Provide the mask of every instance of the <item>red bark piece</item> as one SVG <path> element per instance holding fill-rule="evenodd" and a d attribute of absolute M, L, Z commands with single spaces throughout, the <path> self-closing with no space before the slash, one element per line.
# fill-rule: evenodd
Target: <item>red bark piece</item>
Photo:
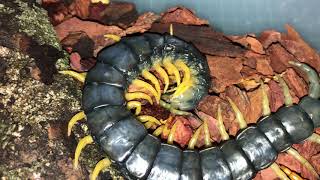
<path fill-rule="evenodd" d="M 247 48 L 253 51 L 254 52 L 261 54 L 265 54 L 265 52 L 261 43 L 254 37 L 247 35 L 243 36 L 228 36 L 228 38 L 234 42 L 238 43 Z"/>
<path fill-rule="evenodd" d="M 274 71 L 278 73 L 281 73 L 286 70 L 287 66 L 288 68 L 289 66 L 288 62 L 291 61 L 295 60 L 295 57 L 290 54 L 279 44 L 273 44 L 268 48 L 267 53 L 270 57 L 271 62 L 270 63 L 271 66 Z"/>
<path fill-rule="evenodd" d="M 250 102 L 249 98 L 246 93 L 246 92 L 241 90 L 235 86 L 230 86 L 226 89 L 225 93 L 220 94 L 220 98 L 221 97 L 224 99 L 226 99 L 226 97 L 229 97 L 236 105 L 240 111 L 243 115 L 246 121 L 247 121 L 251 113 L 255 113 L 253 112 L 249 112 L 251 111 L 250 106 Z"/>
<path fill-rule="evenodd" d="M 193 128 L 191 129 L 196 129 L 201 126 L 202 122 L 202 121 L 192 116 L 188 116 L 187 118 L 189 122 L 191 127 Z"/>
<path fill-rule="evenodd" d="M 193 11 L 187 8 L 183 7 L 172 7 L 174 8 L 169 8 L 166 12 L 162 13 L 161 23 L 179 23 L 189 25 L 207 25 L 209 24 L 207 20 L 201 19 L 197 17 Z"/>
<path fill-rule="evenodd" d="M 213 84 L 212 82 L 213 87 L 210 88 L 215 92 L 219 93 L 224 91 L 226 87 L 227 87 L 233 84 L 237 84 L 237 83 L 241 82 L 242 77 L 240 72 L 242 68 L 242 60 L 239 58 L 220 57 L 216 56 L 211 56 L 207 55 L 208 64 L 210 69 L 210 74 L 212 78 Z"/>
<path fill-rule="evenodd" d="M 69 10 L 72 15 L 76 15 L 78 17 L 82 19 L 86 19 L 89 15 L 89 7 L 91 3 L 90 1 L 86 0 L 74 0 L 72 4 L 69 6 Z"/>
<path fill-rule="evenodd" d="M 214 31 L 212 27 L 204 26 L 194 26 L 186 25 L 182 24 L 172 23 L 174 35 L 186 41 L 194 44 L 201 52 L 205 54 L 221 56 L 236 57 L 243 57 L 245 50 L 240 46 L 236 45 L 233 43 L 221 33 Z M 150 31 L 160 33 L 169 33 L 170 25 L 171 24 L 154 23 Z"/>
<path fill-rule="evenodd" d="M 278 156 L 278 157 L 276 161 L 277 164 L 286 166 L 287 167 L 292 171 L 299 173 L 301 172 L 301 165 L 295 158 L 290 155 L 286 153 L 280 153 Z"/>
<path fill-rule="evenodd" d="M 247 124 L 256 123 L 258 119 L 262 116 L 262 110 L 263 112 L 262 105 L 262 92 L 261 88 L 259 88 L 255 90 L 247 93 L 248 97 L 250 101 L 250 105 L 248 107 L 246 118 Z"/>
<path fill-rule="evenodd" d="M 269 88 L 270 90 L 270 94 L 269 98 L 270 108 L 272 112 L 276 112 L 284 103 L 284 97 L 282 89 L 278 83 L 272 80 L 271 79 L 268 83 Z"/>
<path fill-rule="evenodd" d="M 215 96 L 206 96 L 199 104 L 197 108 L 198 110 L 203 112 L 213 117 L 216 117 L 217 115 L 217 111 L 219 103 L 221 108 L 222 113 L 222 117 L 227 131 L 228 131 L 230 135 L 235 135 L 239 129 L 238 124 L 235 119 L 235 115 L 228 102 L 219 97 Z"/>
<path fill-rule="evenodd" d="M 274 180 L 278 179 L 278 177 L 270 167 L 265 169 L 264 169 L 258 172 L 257 176 L 252 180 Z"/>
<path fill-rule="evenodd" d="M 256 58 L 247 57 L 249 58 L 245 58 L 243 62 L 243 65 L 245 65 L 251 68 L 255 69 L 257 65 L 257 63 Z"/>
<path fill-rule="evenodd" d="M 256 65 L 256 70 L 263 75 L 268 76 L 270 76 L 274 74 L 272 67 L 270 65 L 269 59 L 266 58 L 268 57 L 263 57 L 265 58 L 258 58 L 256 62 L 257 62 Z"/>
<path fill-rule="evenodd" d="M 320 127 L 319 127 L 315 129 L 315 133 L 320 134 Z"/>
<path fill-rule="evenodd" d="M 301 77 L 299 77 L 297 73 L 291 68 L 290 68 L 288 69 L 287 69 L 283 77 L 287 84 L 290 90 L 292 90 L 296 96 L 298 96 L 300 98 L 308 94 L 307 90 L 308 89 L 307 85 Z"/>
<path fill-rule="evenodd" d="M 307 179 L 316 180 L 312 173 L 304 167 L 294 158 L 291 155 L 283 153 L 279 155 L 277 161 L 280 165 L 281 164 L 298 173 L 301 173 L 302 177 L 306 178 Z M 312 156 L 320 152 L 320 145 L 310 142 L 306 141 L 304 143 L 300 144 L 294 144 L 293 147 L 294 148 L 305 158 L 310 162 L 312 161 L 310 160 L 312 157 Z M 316 166 L 318 165 L 316 164 L 315 164 Z"/>
<path fill-rule="evenodd" d="M 94 45 L 94 44 L 93 40 L 88 37 L 85 33 L 80 31 L 81 32 L 74 32 L 70 33 L 67 37 L 62 40 L 61 43 L 64 49 L 65 49 L 70 52 L 68 53 L 74 52 L 78 52 L 82 58 L 89 58 L 93 57 Z"/>
<path fill-rule="evenodd" d="M 152 12 L 147 12 L 141 15 L 140 15 L 133 25 L 125 30 L 126 34 L 140 33 L 144 33 L 145 31 L 149 30 L 154 22 L 160 18 L 160 16 Z"/>
<path fill-rule="evenodd" d="M 69 33 L 82 31 L 86 33 L 90 38 L 94 40 L 96 38 L 104 38 L 103 36 L 106 34 L 112 34 L 120 36 L 124 36 L 125 34 L 121 28 L 114 26 L 105 26 L 94 22 L 88 21 L 83 21 L 75 17 L 65 21 L 57 26 L 55 28 L 57 35 L 60 40 L 64 39 Z"/>
<path fill-rule="evenodd" d="M 272 43 L 274 43 L 279 42 L 281 39 L 281 33 L 274 30 L 266 30 L 262 32 L 258 38 L 258 39 L 261 43 L 266 50 Z"/>
<path fill-rule="evenodd" d="M 301 144 L 297 144 L 293 145 L 293 149 L 294 148 L 305 158 L 311 163 L 312 163 L 311 160 L 312 156 L 313 156 L 319 153 L 320 151 L 320 145 L 309 141 L 306 141 Z M 301 166 L 301 173 L 302 177 L 309 179 L 316 180 L 316 179 L 310 171 L 305 168 Z M 319 164 L 313 164 L 311 165 L 319 166 Z"/>
<path fill-rule="evenodd" d="M 283 34 L 280 43 L 292 54 L 301 62 L 307 63 L 308 64 L 314 68 L 319 72 L 320 72 L 320 56 L 317 52 L 317 51 L 312 48 L 304 41 L 300 35 L 292 26 L 286 24 L 287 34 Z"/>
<path fill-rule="evenodd" d="M 211 116 L 207 115 L 209 114 L 204 114 L 206 113 L 199 111 L 201 112 L 198 112 L 199 117 L 203 119 L 203 120 L 207 120 L 208 124 L 209 132 L 210 132 L 210 136 L 214 143 L 215 142 L 220 142 L 221 140 L 221 136 L 218 128 L 217 127 L 217 120 Z"/>
<path fill-rule="evenodd" d="M 87 19 L 93 20 L 101 23 L 105 25 L 114 25 L 118 26 L 122 28 L 126 28 L 130 26 L 133 22 L 137 20 L 138 16 L 138 14 L 134 3 L 128 2 L 122 2 L 112 1 L 108 4 L 96 3 L 90 5 L 89 10 L 90 13 Z"/>
<path fill-rule="evenodd" d="M 313 166 L 319 175 L 320 173 L 320 152 L 319 154 L 312 156 L 311 160 L 310 161 Z"/>
<path fill-rule="evenodd" d="M 72 69 L 79 72 L 83 72 L 80 61 L 81 61 L 81 55 L 80 57 L 79 53 L 75 52 L 71 54 L 70 57 L 70 65 Z"/>
<path fill-rule="evenodd" d="M 185 124 L 183 120 L 181 120 L 185 118 L 181 116 L 177 116 L 176 119 L 176 123 L 175 121 L 176 126 L 176 130 L 174 136 L 174 141 L 178 143 L 182 148 L 186 146 L 184 145 L 187 145 L 192 136 L 193 133 L 192 130 L 189 125 Z"/>

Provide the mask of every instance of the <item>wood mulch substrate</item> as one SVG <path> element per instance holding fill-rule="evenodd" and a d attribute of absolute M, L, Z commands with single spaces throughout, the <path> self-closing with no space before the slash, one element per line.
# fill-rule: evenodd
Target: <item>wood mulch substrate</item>
<path fill-rule="evenodd" d="M 285 81 L 288 85 L 295 103 L 308 92 L 307 81 L 303 74 L 290 66 L 287 62 L 294 60 L 306 63 L 320 72 L 320 55 L 306 43 L 295 29 L 289 25 L 285 25 L 287 32 L 278 32 L 274 30 L 266 30 L 259 34 L 250 34 L 235 36 L 228 36 L 214 30 L 212 26 L 208 25 L 208 21 L 197 17 L 194 12 L 183 7 L 174 7 L 160 15 L 150 12 L 138 14 L 133 3 L 121 2 L 112 2 L 108 5 L 100 3 L 94 5 L 87 0 L 62 1 L 64 0 L 43 0 L 42 6 L 48 10 L 52 22 L 63 47 L 70 55 L 70 62 L 73 69 L 80 72 L 86 71 L 94 65 L 96 53 L 104 47 L 116 43 L 111 39 L 104 38 L 104 34 L 114 34 L 122 37 L 131 34 L 147 32 L 168 33 L 170 24 L 173 24 L 174 35 L 192 43 L 202 52 L 206 55 L 210 69 L 212 85 L 210 89 L 210 95 L 204 98 L 197 108 L 203 114 L 210 117 L 209 125 L 212 138 L 215 142 L 220 142 L 220 137 L 215 128 L 216 119 L 212 118 L 216 115 L 218 104 L 222 107 L 225 125 L 230 135 L 235 136 L 239 129 L 235 120 L 235 116 L 225 98 L 228 95 L 236 104 L 244 115 L 248 123 L 255 123 L 262 115 L 262 106 L 261 89 L 258 84 L 262 80 L 266 81 L 271 110 L 275 112 L 285 103 L 281 87 L 272 79 L 274 75 L 282 73 Z M 308 142 L 294 146 L 314 167 L 320 175 L 320 145 Z M 308 179 L 314 179 L 311 173 L 289 155 L 283 153 L 278 156 L 277 162 L 288 167 Z M 183 146 L 191 136 L 194 124 L 192 120 L 186 122 L 185 118 L 178 117 L 180 130 L 175 136 L 175 141 Z M 276 175 L 268 168 L 258 173 L 255 179 L 275 179 Z M 201 137 L 198 146 L 204 145 Z"/>

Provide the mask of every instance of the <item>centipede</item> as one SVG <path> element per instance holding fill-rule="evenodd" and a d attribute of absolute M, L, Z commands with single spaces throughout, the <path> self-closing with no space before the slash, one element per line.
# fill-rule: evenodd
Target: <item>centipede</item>
<path fill-rule="evenodd" d="M 319 180 L 319 176 L 310 163 L 295 150 L 291 145 L 307 141 L 319 142 L 320 138 L 318 134 L 313 133 L 315 128 L 320 127 L 320 87 L 318 73 L 311 67 L 306 64 L 296 61 L 290 61 L 290 64 L 300 70 L 308 77 L 309 89 L 308 95 L 302 98 L 298 104 L 293 104 L 288 92 L 288 88 L 280 75 L 275 77 L 282 88 L 286 99 L 285 105 L 272 114 L 265 94 L 263 98 L 263 116 L 255 125 L 247 124 L 238 108 L 228 96 L 227 100 L 234 111 L 240 130 L 235 137 L 229 137 L 223 125 L 220 106 L 217 113 L 218 127 L 223 141 L 217 145 L 213 145 L 206 119 L 195 110 L 198 104 L 208 93 L 211 84 L 208 65 L 205 56 L 193 45 L 170 34 L 146 33 L 123 38 L 114 45 L 104 48 L 98 53 L 96 65 L 86 73 L 82 74 L 70 71 L 61 71 L 61 73 L 71 75 L 83 83 L 82 111 L 77 114 L 68 122 L 68 136 L 72 128 L 80 120 L 85 119 L 91 134 L 80 139 L 75 151 L 74 166 L 77 167 L 81 151 L 88 144 L 97 143 L 107 156 L 98 162 L 91 175 L 90 179 L 96 179 L 101 171 L 112 164 L 116 166 L 124 177 L 128 179 L 173 180 L 207 180 L 211 179 L 222 180 L 245 180 L 254 178 L 260 170 L 270 167 L 280 179 L 303 179 L 296 173 L 291 171 L 286 167 L 280 166 L 275 162 L 279 153 L 285 152 L 293 156 L 309 170 Z M 174 116 L 194 117 L 200 120 L 201 124 L 194 132 L 187 146 L 183 148 L 174 143 L 174 133 L 178 128 L 174 125 L 168 126 Z M 162 120 L 151 114 L 144 114 L 144 109 L 151 105 L 163 109 L 170 115 Z M 197 148 L 195 145 L 201 131 L 204 132 L 205 147 Z M 166 141 L 159 136 L 164 133 L 168 135 Z M 264 85 L 261 81 L 261 88 L 264 89 Z"/>

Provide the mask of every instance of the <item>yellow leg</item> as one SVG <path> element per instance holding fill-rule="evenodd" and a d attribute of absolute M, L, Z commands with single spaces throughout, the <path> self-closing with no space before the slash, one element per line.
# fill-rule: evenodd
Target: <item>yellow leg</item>
<path fill-rule="evenodd" d="M 161 77 L 164 82 L 165 86 L 163 91 L 165 94 L 169 86 L 169 77 L 167 73 L 159 64 L 155 64 L 153 68 L 156 70 L 156 71 Z"/>
<path fill-rule="evenodd" d="M 176 123 L 174 123 L 170 131 L 167 141 L 168 144 L 173 144 L 175 132 L 176 132 Z"/>
<path fill-rule="evenodd" d="M 281 170 L 281 168 L 277 165 L 279 164 L 274 163 L 270 166 L 271 168 L 275 173 L 281 180 L 290 180 L 287 176 L 285 172 Z"/>
<path fill-rule="evenodd" d="M 145 129 L 150 129 L 154 124 L 155 123 L 148 121 L 150 122 L 147 122 L 143 125 L 147 128 Z"/>
<path fill-rule="evenodd" d="M 86 117 L 85 113 L 83 112 L 85 111 L 82 111 L 78 113 L 72 117 L 68 124 L 68 129 L 67 133 L 68 131 L 68 136 L 72 135 L 71 134 L 72 127 L 73 127 L 76 122 L 82 119 L 85 119 Z"/>
<path fill-rule="evenodd" d="M 132 93 L 125 93 L 125 97 L 127 101 L 130 101 L 136 99 L 144 99 L 148 101 L 152 106 L 153 102 L 150 96 L 144 93 L 140 92 L 134 92 Z"/>
<path fill-rule="evenodd" d="M 119 42 L 121 39 L 121 37 L 117 35 L 111 34 L 107 34 L 103 36 L 106 38 L 107 38 L 111 39 L 116 42 Z M 102 1 L 107 1 L 105 0 L 104 0 Z M 103 0 L 99 0 L 101 1 Z"/>
<path fill-rule="evenodd" d="M 286 106 L 290 106 L 294 103 L 293 102 L 290 92 L 288 85 L 286 83 L 280 75 L 277 75 L 273 78 L 277 81 L 278 81 L 283 91 L 283 92 L 285 103 Z"/>
<path fill-rule="evenodd" d="M 69 75 L 81 82 L 84 83 L 86 76 L 86 74 L 82 73 L 78 73 L 74 71 L 68 70 L 64 71 L 59 71 L 60 74 Z"/>
<path fill-rule="evenodd" d="M 208 124 L 207 118 L 206 120 L 205 118 L 203 126 L 204 132 L 205 139 L 204 137 L 205 145 L 206 147 L 210 147 L 212 145 L 211 140 L 209 129 Z"/>
<path fill-rule="evenodd" d="M 319 176 L 311 164 L 302 156 L 294 149 L 293 148 L 289 148 L 291 149 L 287 150 L 288 155 L 289 154 L 297 160 L 307 169 L 311 172 L 312 172 L 314 176 L 318 179 L 319 179 Z"/>
<path fill-rule="evenodd" d="M 247 127 L 247 124 L 243 116 L 243 115 L 239 109 L 233 101 L 228 97 L 227 96 L 227 101 L 228 99 L 229 103 L 231 106 L 235 114 L 237 120 L 241 130 L 242 129 L 243 129 Z"/>
<path fill-rule="evenodd" d="M 103 158 L 105 159 L 100 160 L 96 165 L 94 169 L 90 178 L 90 180 L 96 180 L 101 170 L 102 170 L 110 166 L 111 165 L 111 161 L 107 158 Z"/>
<path fill-rule="evenodd" d="M 176 85 L 180 85 L 180 81 L 181 82 L 179 70 L 173 65 L 170 58 L 168 57 L 166 58 L 164 58 L 163 63 L 163 64 L 169 75 L 174 75 L 176 83 L 178 84 Z"/>
<path fill-rule="evenodd" d="M 154 136 L 159 136 L 163 131 L 165 126 L 163 125 L 162 125 L 158 127 L 153 133 Z"/>
<path fill-rule="evenodd" d="M 139 87 L 141 87 L 147 90 L 154 96 L 157 101 L 158 105 L 159 104 L 160 96 L 161 95 L 157 93 L 157 92 L 153 87 L 153 86 L 146 82 L 138 79 L 134 79 L 136 80 L 133 80 L 132 85 Z"/>
<path fill-rule="evenodd" d="M 137 117 L 141 122 L 150 122 L 154 123 L 158 125 L 162 125 L 160 121 L 155 118 L 156 117 L 146 115 L 142 115 Z"/>
<path fill-rule="evenodd" d="M 172 37 L 173 33 L 173 26 L 174 25 L 170 24 L 169 29 L 170 34 Z"/>
<path fill-rule="evenodd" d="M 196 144 L 199 137 L 199 135 L 202 129 L 203 129 L 203 125 L 201 125 L 195 132 L 190 140 L 188 145 L 188 149 L 194 149 L 194 147 Z"/>
<path fill-rule="evenodd" d="M 79 156 L 80 156 L 82 150 L 86 145 L 91 144 L 93 143 L 93 139 L 92 136 L 88 135 L 89 136 L 86 136 L 79 141 L 77 146 L 76 148 L 74 160 L 74 169 L 77 169 L 78 167 Z"/>
<path fill-rule="evenodd" d="M 226 131 L 223 121 L 222 116 L 221 107 L 219 103 L 218 107 L 217 116 L 217 126 L 219 130 L 221 137 L 222 140 L 227 140 L 229 139 L 229 135 Z"/>
<path fill-rule="evenodd" d="M 127 104 L 127 108 L 130 109 L 136 108 L 135 109 L 135 115 L 139 115 L 141 111 L 141 102 L 137 101 L 129 101 Z"/>
<path fill-rule="evenodd" d="M 315 143 L 320 144 L 320 135 L 319 135 L 315 133 L 313 133 L 307 140 Z"/>
<path fill-rule="evenodd" d="M 303 180 L 303 178 L 301 177 L 296 173 L 292 171 L 288 168 L 284 166 L 281 165 L 280 167 L 285 174 L 288 175 L 291 180 Z"/>
<path fill-rule="evenodd" d="M 174 98 L 182 94 L 187 90 L 192 87 L 192 83 L 193 84 L 190 80 L 189 82 L 183 82 L 176 88 L 175 92 L 172 97 Z"/>
<path fill-rule="evenodd" d="M 158 96 L 162 95 L 161 94 L 161 91 L 159 82 L 158 80 L 153 74 L 146 70 L 143 70 L 142 73 L 143 78 L 146 78 L 144 79 L 150 80 L 155 87 L 156 91 L 158 92 Z"/>
<path fill-rule="evenodd" d="M 271 112 L 269 104 L 269 100 L 266 89 L 265 85 L 266 86 L 263 82 L 264 81 L 261 81 L 261 85 L 262 97 L 262 102 L 263 116 L 267 116 L 271 114 Z"/>

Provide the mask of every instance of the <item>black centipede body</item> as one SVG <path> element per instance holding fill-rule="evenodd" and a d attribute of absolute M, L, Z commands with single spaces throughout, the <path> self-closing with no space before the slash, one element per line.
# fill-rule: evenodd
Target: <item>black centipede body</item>
<path fill-rule="evenodd" d="M 164 143 L 158 138 L 148 133 L 142 123 L 138 121 L 133 113 L 126 108 L 126 100 L 124 95 L 131 82 L 139 76 L 144 69 L 150 69 L 152 65 L 165 57 L 172 57 L 173 62 L 177 59 L 183 60 L 193 70 L 192 74 L 195 78 L 194 86 L 182 95 L 170 101 L 174 108 L 182 110 L 194 109 L 201 99 L 208 91 L 210 83 L 209 70 L 205 57 L 192 45 L 173 36 L 146 33 L 142 35 L 125 38 L 118 43 L 101 51 L 98 55 L 96 66 L 88 72 L 83 93 L 83 108 L 87 116 L 89 128 L 95 140 L 119 168 L 128 179 L 147 179 L 158 180 L 167 179 L 178 180 L 219 179 L 223 180 L 234 179 L 252 179 L 257 172 L 271 165 L 275 160 L 278 154 L 290 148 L 292 144 L 302 142 L 312 134 L 315 128 L 320 126 L 320 104 L 319 100 L 308 96 L 304 97 L 298 105 L 280 108 L 276 113 L 262 119 L 255 125 L 242 130 L 234 139 L 226 141 L 218 147 L 212 147 L 201 150 L 184 150 L 174 145 Z"/>

